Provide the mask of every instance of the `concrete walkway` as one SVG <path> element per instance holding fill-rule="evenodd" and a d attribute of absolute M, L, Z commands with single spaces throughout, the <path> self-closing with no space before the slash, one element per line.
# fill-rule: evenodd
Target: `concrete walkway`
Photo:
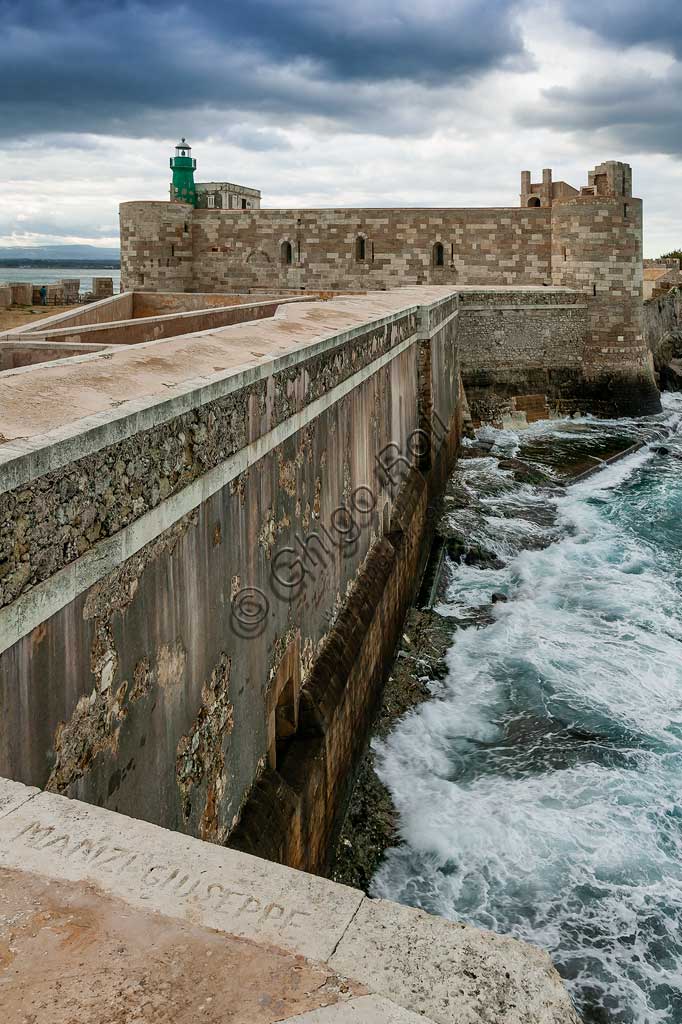
<path fill-rule="evenodd" d="M 547 955 L 534 947 L 384 901 L 369 900 L 361 892 L 75 801 L 0 779 L 0 998 L 4 1024 L 219 1024 L 271 1024 L 280 1020 L 305 1024 L 413 1024 L 574 1024 L 578 1021 L 565 990 Z"/>

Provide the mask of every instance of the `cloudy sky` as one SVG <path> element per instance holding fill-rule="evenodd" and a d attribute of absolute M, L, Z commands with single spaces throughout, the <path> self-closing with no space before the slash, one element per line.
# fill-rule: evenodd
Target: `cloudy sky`
<path fill-rule="evenodd" d="M 230 180 L 261 188 L 267 206 L 396 205 L 517 205 L 520 169 L 530 168 L 536 181 L 544 165 L 575 186 L 586 183 L 588 169 L 606 159 L 623 159 L 633 164 L 635 193 L 645 199 L 645 254 L 651 256 L 682 245 L 682 0 L 549 0 L 540 3 L 499 0 L 217 0 L 163 0 L 0 0 L 0 23 L 3 28 L 3 83 L 0 97 L 3 172 L 0 193 L 0 245 L 85 242 L 117 245 L 117 205 L 122 200 L 167 198 L 169 176 L 168 159 L 180 134 L 193 143 L 200 180 Z"/>

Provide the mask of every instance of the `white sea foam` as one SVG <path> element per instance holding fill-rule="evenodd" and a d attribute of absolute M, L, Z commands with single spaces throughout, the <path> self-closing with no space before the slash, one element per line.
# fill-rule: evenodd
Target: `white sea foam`
<path fill-rule="evenodd" d="M 374 893 L 525 938 L 547 947 L 564 975 L 587 1021 L 635 1024 L 679 1024 L 682 1020 L 682 711 L 682 462 L 645 448 L 568 489 L 554 501 L 561 537 L 543 550 L 520 550 L 533 530 L 551 529 L 513 518 L 513 503 L 527 513 L 530 494 L 506 492 L 505 516 L 493 516 L 494 500 L 479 503 L 478 534 L 512 555 L 503 571 L 453 566 L 443 613 L 489 602 L 491 589 L 504 589 L 512 600 L 494 606 L 494 622 L 486 628 L 460 631 L 448 655 L 448 677 L 436 687 L 434 699 L 407 715 L 384 744 L 377 744 L 378 768 L 398 807 L 404 844 L 388 854 L 373 883 Z M 670 428 L 679 427 L 682 398 L 666 399 L 663 421 Z"/>

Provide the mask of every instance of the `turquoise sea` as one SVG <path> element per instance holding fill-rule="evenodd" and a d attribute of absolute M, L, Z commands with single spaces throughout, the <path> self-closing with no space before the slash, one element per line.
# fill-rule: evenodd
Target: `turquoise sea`
<path fill-rule="evenodd" d="M 680 1024 L 682 1020 L 682 431 L 682 395 L 665 395 L 663 415 L 640 420 L 543 423 L 521 433 L 483 430 L 490 453 L 460 462 L 456 483 L 469 493 L 470 505 L 450 512 L 453 525 L 506 563 L 496 570 L 451 563 L 438 612 L 462 620 L 490 602 L 492 590 L 505 592 L 509 602 L 494 604 L 487 625 L 458 629 L 447 659 L 447 679 L 431 682 L 432 699 L 405 717 L 377 751 L 380 772 L 400 812 L 402 845 L 389 852 L 373 882 L 373 893 L 524 939 L 549 950 L 587 1024 Z M 550 469 L 557 459 L 607 448 L 616 440 L 645 441 L 642 449 L 583 481 L 555 491 L 517 483 L 497 458 L 514 455 Z"/>

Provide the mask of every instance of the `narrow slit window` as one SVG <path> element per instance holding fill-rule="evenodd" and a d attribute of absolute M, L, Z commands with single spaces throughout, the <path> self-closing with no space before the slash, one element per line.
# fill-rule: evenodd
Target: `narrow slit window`
<path fill-rule="evenodd" d="M 629 205 L 625 202 L 623 209 L 623 213 L 624 219 L 628 219 L 629 211 Z"/>
<path fill-rule="evenodd" d="M 365 260 L 366 256 L 366 241 L 364 237 L 359 236 L 356 240 L 356 260 L 361 261 Z"/>

